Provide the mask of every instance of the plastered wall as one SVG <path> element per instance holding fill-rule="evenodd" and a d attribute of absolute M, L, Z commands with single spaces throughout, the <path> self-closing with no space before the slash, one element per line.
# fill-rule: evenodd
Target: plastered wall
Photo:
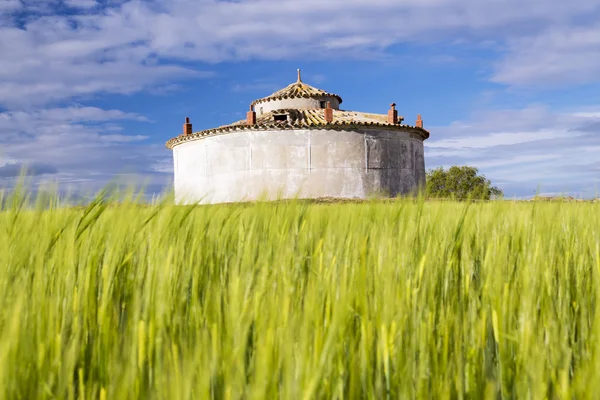
<path fill-rule="evenodd" d="M 183 143 L 174 147 L 175 177 L 174 181 L 176 201 L 183 204 L 233 202 L 263 198 L 317 197 L 364 198 L 373 195 L 383 195 L 394 196 L 408 193 L 425 183 L 425 172 L 423 142 L 418 135 L 408 131 L 366 129 L 357 131 L 325 130 L 244 131 L 213 136 Z"/>

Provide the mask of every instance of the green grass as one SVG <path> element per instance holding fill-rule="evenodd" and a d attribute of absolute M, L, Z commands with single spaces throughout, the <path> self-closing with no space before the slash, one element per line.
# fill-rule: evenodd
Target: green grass
<path fill-rule="evenodd" d="M 595 398 L 600 391 L 600 216 L 600 204 L 498 202 L 484 203 L 427 202 L 410 200 L 338 204 L 290 202 L 195 207 L 117 205 L 98 200 L 83 208 L 26 207 L 20 194 L 4 199 L 0 219 L 0 399 L 133 399 L 494 398 Z"/>

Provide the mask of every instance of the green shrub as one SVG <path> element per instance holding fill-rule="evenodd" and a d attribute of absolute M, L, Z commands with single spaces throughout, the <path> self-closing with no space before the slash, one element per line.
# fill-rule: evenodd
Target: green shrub
<path fill-rule="evenodd" d="M 503 193 L 499 188 L 492 186 L 490 181 L 483 175 L 478 175 L 478 168 L 467 166 L 453 166 L 446 170 L 442 167 L 428 171 L 426 175 L 426 193 L 429 198 L 440 198 L 453 199 L 461 201 L 469 199 L 478 200 L 487 200 L 502 197 Z"/>

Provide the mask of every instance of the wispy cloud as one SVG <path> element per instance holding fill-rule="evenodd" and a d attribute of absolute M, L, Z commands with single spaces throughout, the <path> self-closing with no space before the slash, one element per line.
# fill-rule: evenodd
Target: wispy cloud
<path fill-rule="evenodd" d="M 566 2 L 559 0 L 455 0 L 371 0 L 252 0 L 230 1 L 208 0 L 0 0 L 0 108 L 0 163 L 0 179 L 12 179 L 15 169 L 28 164 L 39 180 L 57 179 L 62 182 L 100 184 L 116 176 L 142 175 L 157 185 L 165 182 L 172 171 L 171 160 L 161 143 L 155 144 L 145 132 L 122 131 L 122 121 L 147 122 L 143 115 L 86 106 L 63 107 L 74 102 L 83 104 L 105 94 L 132 94 L 143 91 L 151 96 L 180 90 L 183 80 L 214 78 L 220 62 L 257 60 L 352 59 L 374 60 L 405 56 L 394 52 L 394 44 L 445 44 L 444 48 L 465 47 L 487 48 L 491 58 L 483 79 L 514 87 L 543 88 L 600 82 L 600 5 L 597 0 Z M 476 164 L 511 190 L 522 191 L 540 182 L 570 187 L 594 186 L 600 166 L 594 157 L 600 146 L 600 107 L 556 112 L 542 106 L 485 112 L 447 126 L 432 127 L 433 137 L 427 142 L 428 166 L 461 163 Z M 266 81 L 232 84 L 230 90 L 271 92 L 279 88 Z M 422 58 L 444 63 L 462 60 L 450 51 Z M 314 76 L 317 84 L 325 77 Z"/>
<path fill-rule="evenodd" d="M 584 187 L 592 187 L 594 183 L 600 183 L 598 153 L 591 149 L 600 149 L 600 118 L 596 111 L 576 112 L 555 112 L 538 106 L 519 110 L 502 110 L 473 115 L 472 120 L 456 122 L 449 126 L 431 128 L 436 134 L 433 140 L 425 141 L 427 167 L 459 165 L 472 165 L 478 167 L 490 178 L 510 193 L 523 193 L 524 184 L 533 191 L 539 186 L 559 192 L 582 192 Z M 498 133 L 498 128 L 504 128 L 506 132 Z M 595 194 L 589 191 L 587 195 Z"/>
<path fill-rule="evenodd" d="M 3 12 L 13 11 L 21 8 L 21 4 L 22 5 L 20 0 L 4 0 L 0 2 L 0 11 Z"/>
<path fill-rule="evenodd" d="M 58 170 L 55 166 L 44 164 L 38 163 L 34 163 L 27 165 L 20 163 L 10 163 L 8 162 L 0 166 L 0 178 L 13 178 L 18 177 L 24 174 L 28 176 L 35 176 L 47 174 L 54 174 L 58 172 Z"/>
<path fill-rule="evenodd" d="M 10 186 L 23 167 L 27 167 L 29 175 L 38 177 L 34 183 L 39 184 L 49 181 L 66 184 L 78 182 L 82 185 L 79 189 L 92 186 L 96 189 L 115 179 L 123 180 L 127 177 L 137 177 L 138 183 L 147 180 L 154 183 L 164 185 L 170 181 L 170 171 L 164 165 L 168 162 L 172 162 L 163 145 L 147 143 L 148 136 L 140 133 L 124 134 L 118 124 L 119 120 L 148 121 L 143 117 L 137 114 L 91 107 L 72 107 L 40 110 L 28 112 L 24 111 L 0 113 L 0 186 Z"/>
<path fill-rule="evenodd" d="M 514 145 L 530 142 L 536 142 L 544 140 L 577 136 L 579 134 L 570 132 L 551 129 L 546 129 L 535 131 L 525 131 L 513 133 L 499 132 L 488 132 L 474 136 L 470 136 L 435 140 L 428 144 L 428 148 L 459 149 L 464 149 L 468 151 L 479 149 L 486 149 L 499 146 Z"/>
<path fill-rule="evenodd" d="M 516 0 L 407 1 L 381 0 L 366 2 L 359 0 L 304 1 L 288 0 L 217 1 L 159 0 L 148 2 L 136 0 L 98 3 L 93 0 L 68 0 L 63 4 L 73 7 L 75 14 L 51 14 L 61 4 L 57 1 L 5 1 L 1 3 L 5 10 L 37 10 L 24 21 L 15 17 L 11 25 L 0 27 L 0 53 L 5 55 L 0 63 L 0 104 L 40 104 L 72 97 L 100 93 L 132 93 L 174 80 L 210 76 L 210 72 L 190 68 L 186 62 L 218 63 L 223 61 L 259 59 L 275 60 L 308 57 L 370 57 L 397 43 L 432 41 L 447 42 L 450 36 L 454 42 L 506 43 L 505 55 L 498 63 L 493 80 L 513 85 L 543 84 L 560 81 L 582 83 L 600 80 L 599 29 L 592 16 L 600 16 L 600 6 L 596 0 L 583 0 L 567 3 L 557 0 L 531 1 L 526 4 Z M 99 10 L 90 14 L 90 8 Z"/>
<path fill-rule="evenodd" d="M 99 6 L 99 3 L 95 0 L 64 0 L 64 4 L 70 7 L 76 8 L 87 9 Z"/>
<path fill-rule="evenodd" d="M 514 38 L 509 41 L 507 56 L 497 63 L 493 81 L 516 86 L 535 86 L 547 88 L 551 88 L 574 84 L 582 84 L 600 81 L 600 23 L 586 26 L 561 25 L 539 33 L 530 37 Z"/>

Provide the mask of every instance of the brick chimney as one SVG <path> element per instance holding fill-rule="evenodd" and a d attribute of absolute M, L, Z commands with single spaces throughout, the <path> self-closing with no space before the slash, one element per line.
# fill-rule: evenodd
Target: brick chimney
<path fill-rule="evenodd" d="M 419 128 L 423 128 L 423 119 L 422 121 L 421 116 L 419 113 L 417 116 L 417 120 L 415 126 Z"/>
<path fill-rule="evenodd" d="M 247 125 L 256 125 L 256 112 L 254 111 L 252 105 L 249 112 L 247 112 Z"/>
<path fill-rule="evenodd" d="M 398 124 L 398 111 L 395 109 L 396 105 L 397 104 L 393 103 L 389 106 L 391 107 L 389 111 L 388 112 L 387 122 L 390 124 Z"/>
<path fill-rule="evenodd" d="M 329 101 L 327 102 L 327 106 L 324 110 L 324 117 L 326 122 L 328 123 L 332 123 L 333 121 L 333 110 L 331 107 L 331 102 Z"/>
<path fill-rule="evenodd" d="M 186 116 L 185 123 L 183 126 L 183 135 L 190 135 L 193 133 L 192 129 L 192 125 L 190 122 L 190 118 Z"/>

